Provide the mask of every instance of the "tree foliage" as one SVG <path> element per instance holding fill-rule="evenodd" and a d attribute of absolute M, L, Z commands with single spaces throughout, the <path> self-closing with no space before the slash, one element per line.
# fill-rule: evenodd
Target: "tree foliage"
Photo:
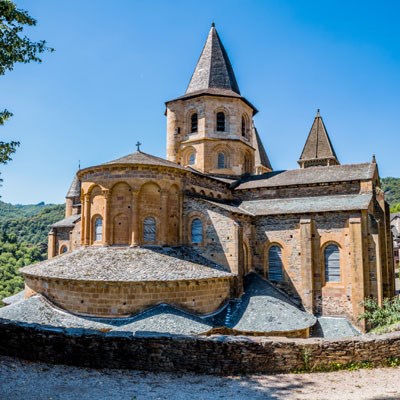
<path fill-rule="evenodd" d="M 400 178 L 388 177 L 386 178 L 382 178 L 381 181 L 382 188 L 385 193 L 385 198 L 390 205 L 392 213 L 396 212 L 400 212 Z"/>
<path fill-rule="evenodd" d="M 0 299 L 13 295 L 23 288 L 23 279 L 19 272 L 20 268 L 35 262 L 41 261 L 47 259 L 47 236 L 51 224 L 63 218 L 65 211 L 65 205 L 45 205 L 43 202 L 36 205 L 11 205 L 0 201 Z"/>
<path fill-rule="evenodd" d="M 23 35 L 23 31 L 26 26 L 35 26 L 37 21 L 28 14 L 27 11 L 18 9 L 15 3 L 9 0 L 0 0 L 0 75 L 4 75 L 7 70 L 11 71 L 16 63 L 41 62 L 40 54 L 49 51 L 55 50 L 46 46 L 46 41 L 42 40 L 37 42 L 30 40 L 27 36 Z"/>
<path fill-rule="evenodd" d="M 49 51 L 55 50 L 46 46 L 46 41 L 42 40 L 37 42 L 31 40 L 22 32 L 26 26 L 34 26 L 38 22 L 28 14 L 27 11 L 18 9 L 15 3 L 9 0 L 0 0 L 0 75 L 4 75 L 6 71 L 11 71 L 16 63 L 41 62 L 40 54 Z M 11 160 L 11 156 L 16 150 L 20 143 L 16 141 L 5 142 L 0 140 L 0 164 L 5 164 Z M 5 109 L 0 114 L 0 126 L 4 125 L 4 122 L 12 116 L 12 113 Z"/>

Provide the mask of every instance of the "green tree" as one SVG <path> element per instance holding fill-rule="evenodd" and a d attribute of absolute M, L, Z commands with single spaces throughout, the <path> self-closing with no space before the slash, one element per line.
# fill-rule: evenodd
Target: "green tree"
<path fill-rule="evenodd" d="M 31 40 L 22 33 L 26 26 L 35 26 L 37 21 L 33 18 L 24 10 L 18 9 L 15 3 L 9 0 L 0 0 L 0 75 L 4 75 L 6 71 L 11 71 L 16 63 L 41 62 L 40 54 L 49 51 L 54 51 L 54 49 L 47 47 L 46 42 L 43 40 L 36 42 Z M 11 156 L 19 145 L 19 142 L 15 141 L 5 142 L 0 140 L 0 164 L 5 164 L 11 160 Z M 5 109 L 0 114 L 0 127 L 8 119 L 12 116 L 12 113 Z"/>

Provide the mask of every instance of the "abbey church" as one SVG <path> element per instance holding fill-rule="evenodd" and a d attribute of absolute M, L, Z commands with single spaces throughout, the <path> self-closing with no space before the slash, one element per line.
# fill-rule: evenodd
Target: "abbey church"
<path fill-rule="evenodd" d="M 223 326 L 236 332 L 253 332 L 307 337 L 318 316 L 342 317 L 363 329 L 358 320 L 365 298 L 376 298 L 379 302 L 394 294 L 394 275 L 389 210 L 382 191 L 376 160 L 358 164 L 341 165 L 319 111 L 311 123 L 310 133 L 304 132 L 305 147 L 299 150 L 298 169 L 274 171 L 253 119 L 258 110 L 241 92 L 226 51 L 213 24 L 185 93 L 181 96 L 166 102 L 166 160 L 139 150 L 115 160 L 79 170 L 67 194 L 65 219 L 54 224 L 49 235 L 49 260 L 22 269 L 26 282 L 25 297 L 40 294 L 58 307 L 77 314 L 102 317 L 136 315 L 164 303 L 209 322 L 209 329 Z M 281 305 L 277 309 L 271 298 L 279 299 Z M 214 315 L 224 313 L 218 321 Z"/>

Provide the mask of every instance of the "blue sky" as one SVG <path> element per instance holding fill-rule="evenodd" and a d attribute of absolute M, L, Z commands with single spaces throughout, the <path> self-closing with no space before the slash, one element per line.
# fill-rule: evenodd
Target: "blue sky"
<path fill-rule="evenodd" d="M 62 202 L 80 160 L 82 167 L 99 164 L 133 152 L 137 139 L 143 143 L 142 151 L 165 157 L 165 129 L 164 102 L 184 93 L 213 21 L 228 52 L 242 93 L 259 109 L 255 121 L 274 168 L 278 170 L 295 168 L 318 107 L 342 164 L 371 161 L 372 153 L 376 154 L 381 176 L 400 176 L 399 158 L 400 62 L 400 1 L 379 1 L 225 0 L 180 1 L 78 0 L 61 1 L 47 0 L 18 0 L 17 4 L 38 20 L 38 25 L 26 32 L 34 39 L 46 39 L 56 52 L 44 55 L 42 64 L 17 65 L 14 70 L 0 77 L 0 108 L 7 108 L 16 115 L 1 129 L 1 140 L 21 140 L 21 145 L 11 163 L 0 168 L 4 182 L 0 192 L 3 201 L 15 203 Z"/>

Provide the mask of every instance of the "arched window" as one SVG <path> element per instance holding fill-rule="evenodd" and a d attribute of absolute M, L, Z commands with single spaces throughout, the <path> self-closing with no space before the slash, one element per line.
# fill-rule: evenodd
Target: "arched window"
<path fill-rule="evenodd" d="M 217 158 L 217 168 L 219 169 L 223 169 L 227 167 L 226 164 L 226 157 L 224 153 L 223 152 L 219 152 Z"/>
<path fill-rule="evenodd" d="M 190 153 L 188 160 L 188 165 L 194 165 L 196 160 L 196 156 L 194 152 Z"/>
<path fill-rule="evenodd" d="M 225 132 L 225 114 L 222 112 L 218 112 L 216 116 L 216 123 L 217 131 L 220 132 Z"/>
<path fill-rule="evenodd" d="M 199 114 L 195 113 L 191 115 L 191 128 L 190 132 L 193 133 L 197 132 L 198 130 L 198 115 Z"/>
<path fill-rule="evenodd" d="M 340 251 L 338 246 L 334 244 L 330 244 L 325 248 L 324 252 L 325 274 L 325 282 L 340 282 Z"/>
<path fill-rule="evenodd" d="M 242 116 L 242 128 L 241 126 L 242 136 L 245 137 L 246 137 L 246 129 L 247 131 L 246 127 L 247 129 L 246 124 L 246 120 L 244 116 Z"/>
<path fill-rule="evenodd" d="M 101 217 L 97 217 L 95 221 L 94 227 L 95 227 L 94 241 L 102 241 L 103 222 Z"/>
<path fill-rule="evenodd" d="M 65 246 L 62 246 L 60 250 L 60 254 L 66 253 L 68 251 L 68 247 L 64 245 Z"/>
<path fill-rule="evenodd" d="M 282 261 L 281 248 L 275 245 L 270 247 L 268 255 L 268 263 L 269 269 L 268 274 L 269 280 L 276 281 L 282 281 L 283 279 L 283 268 Z"/>
<path fill-rule="evenodd" d="M 152 217 L 147 217 L 144 219 L 143 228 L 143 240 L 146 242 L 155 242 L 156 240 L 156 220 Z"/>
<path fill-rule="evenodd" d="M 192 221 L 191 226 L 191 242 L 195 244 L 199 244 L 202 243 L 203 239 L 203 228 L 202 221 L 198 218 L 197 218 Z"/>

